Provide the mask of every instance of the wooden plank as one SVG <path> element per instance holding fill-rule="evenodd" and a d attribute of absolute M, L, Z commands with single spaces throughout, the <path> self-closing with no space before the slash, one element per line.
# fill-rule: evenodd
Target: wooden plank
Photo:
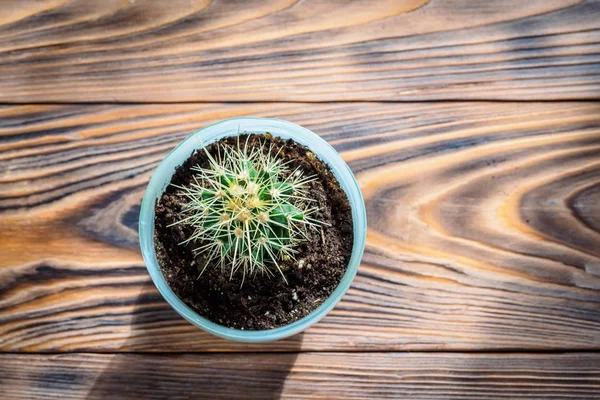
<path fill-rule="evenodd" d="M 600 104 L 571 102 L 567 103 L 447 103 L 389 104 L 359 103 L 311 104 L 49 105 L 0 107 L 0 351 L 65 351 L 358 350 L 600 349 Z M 308 126 L 335 146 L 356 174 L 367 202 L 369 225 L 367 251 L 352 288 L 333 312 L 303 335 L 266 346 L 234 344 L 211 337 L 186 323 L 167 306 L 152 286 L 139 253 L 136 230 L 138 206 L 150 174 L 162 157 L 192 130 L 219 119 L 238 115 L 277 116 Z"/>
<path fill-rule="evenodd" d="M 600 392 L 600 356 L 596 353 L 550 354 L 359 353 L 318 353 L 238 354 L 202 354 L 168 355 L 127 354 L 0 355 L 0 396 L 7 399 L 34 399 L 39 398 L 84 399 L 162 399 L 166 398 L 253 399 L 306 398 L 317 399 L 372 399 L 377 398 L 400 399 L 597 399 Z"/>
<path fill-rule="evenodd" d="M 230 2 L 173 0 L 169 1 L 61 1 L 9 0 L 2 3 L 3 14 L 0 18 L 0 102 L 81 102 L 284 101 L 491 99 L 517 100 L 582 99 L 598 98 L 600 90 L 600 0 L 542 0 L 474 1 L 466 0 L 304 1 L 291 0 Z"/>

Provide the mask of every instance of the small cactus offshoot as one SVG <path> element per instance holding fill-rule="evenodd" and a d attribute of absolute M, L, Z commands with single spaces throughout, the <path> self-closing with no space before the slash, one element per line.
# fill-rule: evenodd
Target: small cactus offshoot
<path fill-rule="evenodd" d="M 204 149 L 209 161 L 209 168 L 192 166 L 194 182 L 187 186 L 177 186 L 188 200 L 183 209 L 184 218 L 176 223 L 193 226 L 193 234 L 181 244 L 196 243 L 200 244 L 193 252 L 203 256 L 202 274 L 208 265 L 217 264 L 231 279 L 238 270 L 245 276 L 260 273 L 271 273 L 277 269 L 285 279 L 279 263 L 283 260 L 294 258 L 296 244 L 309 239 L 308 230 L 326 224 L 313 218 L 318 210 L 314 199 L 308 198 L 308 185 L 315 177 L 305 177 L 301 169 L 290 170 L 289 163 L 282 160 L 278 153 L 274 154 L 273 147 L 259 146 L 248 152 L 248 141 L 241 147 L 238 139 L 237 147 L 218 143 L 214 156 Z"/>

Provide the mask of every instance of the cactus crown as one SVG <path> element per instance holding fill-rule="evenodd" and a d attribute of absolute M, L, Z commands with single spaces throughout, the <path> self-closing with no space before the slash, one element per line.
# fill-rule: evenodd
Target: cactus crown
<path fill-rule="evenodd" d="M 272 274 L 272 266 L 280 272 L 285 279 L 278 261 L 294 258 L 295 245 L 308 239 L 308 230 L 325 224 L 313 217 L 318 210 L 313 199 L 308 198 L 308 185 L 315 177 L 305 177 L 300 168 L 290 171 L 289 162 L 284 162 L 278 153 L 274 154 L 272 143 L 268 148 L 263 144 L 248 152 L 248 139 L 244 146 L 240 146 L 239 136 L 237 146 L 228 146 L 219 142 L 214 156 L 204 149 L 209 161 L 209 168 L 194 166 L 193 183 L 186 187 L 177 186 L 187 199 L 183 212 L 186 216 L 175 224 L 187 224 L 194 229 L 193 234 L 181 244 L 200 243 L 193 253 L 203 255 L 204 260 L 200 275 L 210 263 L 219 265 L 223 273 L 229 273 L 230 280 L 238 270 L 245 276 L 259 272 Z"/>

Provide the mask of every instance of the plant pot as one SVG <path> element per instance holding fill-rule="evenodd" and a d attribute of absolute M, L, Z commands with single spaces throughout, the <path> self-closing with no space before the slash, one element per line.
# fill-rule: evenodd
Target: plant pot
<path fill-rule="evenodd" d="M 284 120 L 246 117 L 228 119 L 215 123 L 197 131 L 190 135 L 165 157 L 155 171 L 149 183 L 142 201 L 139 223 L 139 232 L 142 255 L 152 280 L 165 300 L 183 317 L 191 323 L 208 332 L 220 337 L 240 342 L 264 342 L 278 340 L 300 332 L 317 322 L 329 312 L 341 298 L 349 287 L 356 274 L 365 246 L 367 224 L 364 202 L 357 183 L 350 169 L 335 150 L 326 142 L 310 130 Z M 273 329 L 256 331 L 232 329 L 210 321 L 195 312 L 176 296 L 165 280 L 159 267 L 154 247 L 155 205 L 169 184 L 176 168 L 185 162 L 194 151 L 221 139 L 241 133 L 263 133 L 268 131 L 274 136 L 286 139 L 290 138 L 300 144 L 305 146 L 321 160 L 327 164 L 345 192 L 351 205 L 353 224 L 353 249 L 347 269 L 339 284 L 329 297 L 310 314 L 290 324 Z"/>

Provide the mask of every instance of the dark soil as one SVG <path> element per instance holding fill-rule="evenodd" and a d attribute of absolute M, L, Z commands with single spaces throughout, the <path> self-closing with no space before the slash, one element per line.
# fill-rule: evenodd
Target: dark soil
<path fill-rule="evenodd" d="M 160 268 L 169 285 L 179 298 L 199 314 L 212 321 L 231 328 L 254 330 L 270 329 L 289 324 L 309 314 L 326 300 L 339 283 L 346 270 L 352 251 L 353 237 L 351 207 L 344 192 L 326 164 L 318 159 L 306 148 L 291 140 L 287 141 L 268 135 L 250 135 L 249 148 L 261 146 L 266 150 L 271 141 L 275 152 L 282 148 L 281 156 L 287 160 L 293 160 L 290 166 L 291 171 L 300 165 L 304 170 L 305 176 L 316 175 L 320 178 L 310 183 L 309 196 L 317 200 L 320 210 L 316 218 L 329 224 L 318 231 L 310 230 L 311 240 L 297 246 L 296 261 L 288 260 L 280 263 L 288 283 L 276 272 L 272 277 L 265 274 L 246 277 L 242 286 L 242 276 L 223 276 L 218 266 L 209 265 L 200 277 L 198 272 L 203 259 L 201 254 L 194 256 L 192 250 L 199 244 L 178 245 L 193 232 L 191 227 L 179 225 L 167 227 L 182 218 L 181 211 L 185 199 L 177 194 L 178 189 L 170 185 L 155 207 L 155 246 Z M 179 185 L 189 184 L 192 179 L 191 166 L 197 165 L 208 167 L 208 160 L 203 151 L 197 151 L 181 166 L 176 170 L 171 183 Z M 237 138 L 227 138 L 221 141 L 233 146 L 237 144 Z M 213 155 L 216 150 L 215 144 L 208 146 L 208 151 Z M 245 142 L 246 134 L 239 139 Z"/>

